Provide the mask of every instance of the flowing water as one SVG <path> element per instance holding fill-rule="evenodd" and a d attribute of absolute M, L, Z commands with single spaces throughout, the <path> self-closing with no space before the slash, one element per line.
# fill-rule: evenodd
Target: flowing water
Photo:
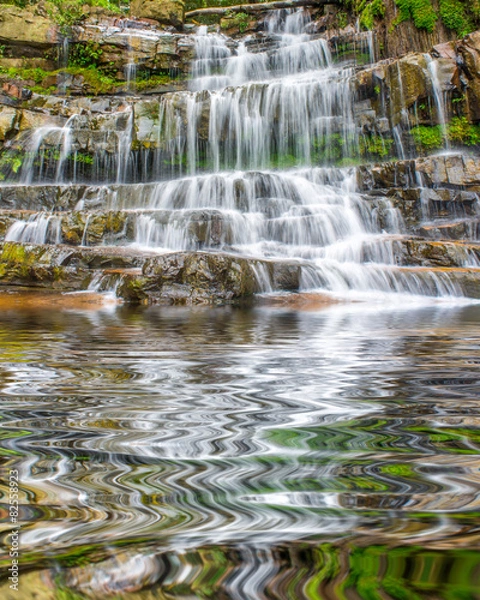
<path fill-rule="evenodd" d="M 479 520 L 479 415 L 480 311 L 479 307 L 410 307 L 406 310 L 358 305 L 299 310 L 289 305 L 210 309 L 95 307 L 79 304 L 51 309 L 49 296 L 11 306 L 3 304 L 0 319 L 0 388 L 3 416 L 1 425 L 3 474 L 18 468 L 21 494 L 21 575 L 24 579 L 23 598 L 30 598 L 29 571 L 49 568 L 50 574 L 42 579 L 98 599 L 105 593 L 134 591 L 153 584 L 157 598 L 303 599 L 384 598 L 480 598 Z"/>
<path fill-rule="evenodd" d="M 127 224 L 116 237 L 89 234 L 89 227 L 97 227 L 96 212 L 85 210 L 81 202 L 72 210 L 50 215 L 35 211 L 13 223 L 5 234 L 8 242 L 57 244 L 72 239 L 67 224 L 80 220 L 84 226 L 80 245 L 118 245 L 161 252 L 201 250 L 226 251 L 257 260 L 296 261 L 301 271 L 300 290 L 321 290 L 341 297 L 424 296 L 455 298 L 470 296 L 468 283 L 462 283 L 462 268 L 478 275 L 480 267 L 477 249 L 458 248 L 451 269 L 425 268 L 406 258 L 407 230 L 399 210 L 386 198 L 367 199 L 356 191 L 356 169 L 330 166 L 334 162 L 355 157 L 365 140 L 355 115 L 355 95 L 350 82 L 356 67 L 349 62 L 334 65 L 328 41 L 310 33 L 311 23 L 307 11 L 276 11 L 266 20 L 263 44 L 248 37 L 239 42 L 200 27 L 194 37 L 195 51 L 190 91 L 166 94 L 156 101 L 124 100 L 116 114 L 91 117 L 91 124 L 81 111 L 70 116 L 66 124 L 40 127 L 30 139 L 29 153 L 18 174 L 21 184 L 93 182 L 98 183 L 98 197 L 107 197 L 101 208 L 116 213 L 120 210 Z M 112 145 L 116 152 L 99 151 L 91 158 L 89 177 L 82 173 L 79 146 L 85 128 L 94 128 L 99 147 Z M 134 151 L 131 146 L 142 127 L 150 128 L 152 151 Z M 372 63 L 375 53 L 371 35 L 359 34 L 358 48 Z M 259 276 L 259 289 L 272 290 L 275 283 Z M 438 89 L 435 63 L 429 61 L 433 90 Z M 434 93 L 439 114 L 445 115 L 441 94 Z M 138 115 L 149 114 L 145 127 Z M 399 70 L 399 95 L 403 95 Z M 398 155 L 405 154 L 399 141 Z"/>

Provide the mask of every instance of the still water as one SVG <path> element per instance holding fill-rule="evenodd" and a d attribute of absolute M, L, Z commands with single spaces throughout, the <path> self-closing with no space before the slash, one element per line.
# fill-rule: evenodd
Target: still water
<path fill-rule="evenodd" d="M 98 598 L 119 593 L 133 598 L 303 599 L 480 599 L 480 430 L 480 306 L 442 305 L 391 307 L 364 304 L 336 305 L 307 311 L 286 305 L 243 308 L 200 308 L 55 306 L 53 301 L 3 307 L 0 317 L 1 460 L 3 476 L 18 468 L 21 506 L 20 590 L 15 599 L 34 598 L 40 588 L 44 598 Z M 5 536 L 2 563 L 7 577 L 9 538 Z M 4 531 L 11 529 L 7 516 L 2 521 Z M 1 505 L 8 510 L 8 496 L 5 492 Z"/>

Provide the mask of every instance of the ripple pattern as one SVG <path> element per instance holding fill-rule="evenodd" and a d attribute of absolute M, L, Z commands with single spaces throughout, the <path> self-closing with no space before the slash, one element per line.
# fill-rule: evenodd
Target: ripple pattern
<path fill-rule="evenodd" d="M 254 598 L 455 598 L 448 585 L 460 578 L 467 598 L 478 598 L 473 590 L 480 564 L 473 552 L 479 545 L 480 434 L 479 423 L 480 308 L 476 307 L 362 307 L 335 306 L 319 312 L 301 312 L 286 308 L 222 309 L 111 308 L 94 312 L 35 310 L 17 310 L 0 315 L 1 472 L 19 468 L 21 488 L 22 548 L 29 570 L 49 569 L 53 581 L 86 596 L 132 593 L 154 586 L 173 597 Z M 429 577 L 437 595 L 426 596 L 420 585 L 428 568 L 429 555 L 442 574 Z M 394 593 L 401 582 L 406 585 L 406 597 Z M 374 596 L 362 592 L 374 578 Z M 460 570 L 461 561 L 471 561 L 471 571 Z M 3 536 L 6 543 L 9 526 L 3 525 Z"/>

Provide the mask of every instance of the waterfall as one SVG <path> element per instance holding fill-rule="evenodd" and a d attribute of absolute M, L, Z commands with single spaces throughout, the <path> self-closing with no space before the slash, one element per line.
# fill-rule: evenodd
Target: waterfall
<path fill-rule="evenodd" d="M 437 118 L 442 131 L 444 141 L 445 149 L 449 151 L 450 146 L 447 134 L 447 126 L 445 103 L 444 92 L 441 87 L 437 70 L 438 66 L 437 62 L 433 61 L 430 55 L 426 55 L 427 66 L 431 81 L 434 100 L 437 112 Z"/>
<path fill-rule="evenodd" d="M 19 173 L 22 184 L 36 182 L 75 183 L 84 179 L 82 164 L 91 139 L 98 150 L 90 157 L 89 174 L 96 181 L 89 194 L 103 200 L 83 218 L 80 233 L 70 236 L 70 243 L 85 246 L 117 244 L 139 250 L 163 252 L 200 250 L 231 253 L 250 259 L 260 289 L 267 293 L 276 289 L 265 261 L 289 262 L 299 268 L 301 289 L 317 289 L 342 296 L 415 295 L 459 297 L 465 293 L 453 268 L 480 268 L 475 249 L 448 247 L 452 270 L 435 258 L 415 261 L 415 246 L 396 200 L 381 194 L 367 197 L 356 191 L 357 171 L 347 163 L 358 156 L 367 135 L 357 117 L 352 79 L 356 71 L 350 60 L 335 64 L 328 41 L 313 33 L 308 10 L 273 11 L 265 21 L 262 42 L 247 36 L 238 42 L 202 26 L 195 33 L 190 90 L 164 94 L 161 98 L 122 101 L 113 112 L 90 116 L 78 111 L 63 124 L 39 127 L 29 141 L 27 157 Z M 74 220 L 67 210 L 53 215 L 43 213 L 11 221 L 5 239 L 24 243 L 55 244 Z M 400 159 L 408 156 L 402 141 L 402 123 L 409 124 L 406 112 L 390 128 Z M 358 35 L 358 50 L 374 59 L 374 41 L 371 33 Z M 419 195 L 425 223 L 428 219 L 430 197 Z M 444 122 L 442 95 L 436 92 L 438 116 Z M 399 68 L 397 93 L 402 99 L 404 92 Z M 378 134 L 385 155 L 390 148 Z M 112 227 L 112 213 L 122 226 Z M 430 62 L 431 82 L 437 81 Z M 141 152 L 139 139 L 148 141 Z"/>

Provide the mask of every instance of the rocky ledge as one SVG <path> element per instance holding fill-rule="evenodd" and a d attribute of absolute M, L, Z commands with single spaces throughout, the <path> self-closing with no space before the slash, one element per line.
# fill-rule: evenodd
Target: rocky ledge
<path fill-rule="evenodd" d="M 51 289 L 64 292 L 88 290 L 95 291 L 115 290 L 118 297 L 130 304 L 160 303 L 165 304 L 220 304 L 236 302 L 271 288 L 287 291 L 299 290 L 301 266 L 295 261 L 280 262 L 247 258 L 225 253 L 189 252 L 179 252 L 163 254 L 120 247 L 73 248 L 65 245 L 26 245 L 7 242 L 0 246 L 0 286 L 23 286 Z"/>

